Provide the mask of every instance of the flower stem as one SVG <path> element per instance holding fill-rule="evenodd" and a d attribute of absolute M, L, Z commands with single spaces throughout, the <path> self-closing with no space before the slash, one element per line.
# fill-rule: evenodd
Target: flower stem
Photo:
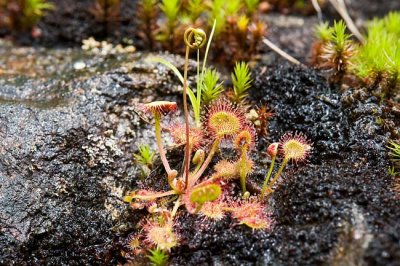
<path fill-rule="evenodd" d="M 163 145 L 161 137 L 161 117 L 159 114 L 155 113 L 154 112 L 155 122 L 155 130 L 156 140 L 160 156 L 161 159 L 164 167 L 168 175 L 171 171 L 172 171 L 170 167 L 164 151 Z"/>
<path fill-rule="evenodd" d="M 286 158 L 285 157 L 280 167 L 274 177 L 271 181 L 268 187 L 270 188 L 270 190 L 267 194 L 267 195 L 271 193 L 272 189 L 273 186 L 280 176 L 283 170 L 287 164 L 289 160 Z"/>
<path fill-rule="evenodd" d="M 188 154 L 189 158 L 188 156 L 189 159 L 186 158 L 186 152 L 184 155 L 184 162 L 188 161 L 187 162 L 189 163 L 187 163 L 190 167 L 190 159 L 192 155 L 193 145 L 192 146 L 190 142 L 189 147 L 189 156 Z M 182 168 L 183 176 L 187 177 L 186 176 L 186 170 L 187 170 L 185 166 L 186 166 L 185 164 L 182 166 L 183 170 Z"/>
<path fill-rule="evenodd" d="M 201 126 L 200 117 L 201 98 L 202 91 L 202 87 L 200 83 L 201 78 L 200 73 L 200 51 L 198 48 L 197 53 L 197 93 L 196 99 L 197 101 L 197 107 L 198 109 L 196 113 L 198 113 L 198 115 L 195 115 L 195 118 L 196 126 L 200 127 Z"/>
<path fill-rule="evenodd" d="M 246 179 L 248 172 L 246 164 L 247 160 L 247 148 L 244 147 L 242 151 L 242 153 L 240 161 L 240 171 L 239 169 L 240 177 L 240 181 L 243 194 L 244 193 L 247 191 L 246 186 Z"/>
<path fill-rule="evenodd" d="M 171 187 L 175 190 L 175 186 L 172 183 L 173 179 L 175 178 L 177 174 L 176 170 L 171 169 L 165 154 L 161 137 L 161 118 L 160 114 L 154 113 L 155 123 L 155 130 L 156 140 L 161 160 L 166 171 L 168 176 L 168 182 Z"/>
<path fill-rule="evenodd" d="M 263 200 L 265 192 L 266 191 L 268 182 L 271 176 L 272 172 L 274 168 L 276 157 L 276 155 L 272 157 L 271 166 L 270 164 L 269 170 L 267 174 L 264 182 L 263 185 L 261 193 L 261 200 Z"/>
<path fill-rule="evenodd" d="M 184 170 L 185 184 L 185 188 L 186 190 L 188 186 L 189 176 L 190 153 L 189 144 L 190 146 L 189 139 L 189 118 L 187 104 L 187 75 L 188 69 L 189 53 L 190 49 L 189 46 L 186 46 L 185 60 L 184 69 L 183 93 L 183 97 L 184 113 L 185 118 L 186 140 L 185 150 L 184 163 Z"/>

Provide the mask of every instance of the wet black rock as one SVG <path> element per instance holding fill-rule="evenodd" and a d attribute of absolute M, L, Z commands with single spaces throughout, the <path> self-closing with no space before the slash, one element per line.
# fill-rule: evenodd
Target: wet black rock
<path fill-rule="evenodd" d="M 91 265 L 95 264 L 112 265 L 120 258 L 120 250 L 113 244 L 116 232 L 114 228 L 126 206 L 121 200 L 126 186 L 136 177 L 138 172 L 132 161 L 132 152 L 137 152 L 137 144 L 150 142 L 148 128 L 138 117 L 135 106 L 138 101 L 152 101 L 152 92 L 160 90 L 166 95 L 172 86 L 163 86 L 171 79 L 165 68 L 158 69 L 140 59 L 140 55 L 116 57 L 112 61 L 96 56 L 89 60 L 81 56 L 88 68 L 74 71 L 73 64 L 61 65 L 54 68 L 63 75 L 54 75 L 46 71 L 42 72 L 40 63 L 35 66 L 35 75 L 16 69 L 8 75 L 2 76 L 0 84 L 0 265 Z M 38 62 L 46 62 L 47 55 L 23 48 L 14 48 L 6 59 L 0 58 L 10 64 L 20 62 L 17 55 L 34 56 Z M 68 61 L 73 52 L 60 50 L 58 56 Z M 60 84 L 53 93 L 43 93 L 50 84 Z M 112 70 L 104 69 L 104 64 L 120 65 Z M 130 71 L 133 64 L 136 71 Z M 127 64 L 131 59 L 135 62 Z"/>

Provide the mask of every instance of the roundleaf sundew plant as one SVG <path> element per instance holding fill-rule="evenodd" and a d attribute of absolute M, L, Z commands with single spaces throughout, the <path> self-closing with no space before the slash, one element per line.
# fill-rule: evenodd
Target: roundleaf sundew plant
<path fill-rule="evenodd" d="M 250 69 L 245 62 L 238 63 L 232 75 L 234 96 L 231 100 L 223 95 L 222 84 L 219 80 L 220 76 L 217 72 L 205 66 L 208 52 L 215 27 L 215 23 L 207 43 L 207 36 L 203 30 L 190 27 L 185 31 L 184 40 L 186 47 L 184 74 L 182 75 L 177 68 L 162 58 L 152 58 L 152 62 L 160 62 L 172 70 L 178 76 L 182 83 L 184 123 L 172 121 L 168 131 L 177 148 L 183 146 L 182 167 L 177 168 L 177 164 L 171 164 L 164 147 L 162 122 L 165 116 L 172 116 L 178 109 L 177 103 L 162 100 L 140 105 L 141 111 L 153 117 L 156 142 L 160 159 L 165 171 L 165 178 L 170 190 L 158 191 L 151 188 L 139 189 L 129 192 L 123 199 L 134 209 L 147 209 L 149 215 L 140 224 L 142 230 L 130 236 L 126 247 L 135 247 L 133 253 L 149 250 L 166 253 L 179 244 L 181 237 L 176 229 L 180 226 L 177 220 L 182 205 L 191 214 L 204 216 L 210 219 L 219 220 L 229 214 L 240 223 L 255 230 L 268 229 L 272 227 L 272 219 L 266 208 L 267 199 L 276 187 L 276 182 L 282 175 L 284 169 L 290 161 L 299 162 L 305 160 L 312 148 L 306 137 L 299 133 L 283 135 L 279 143 L 275 143 L 267 150 L 272 160 L 262 189 L 262 193 L 258 195 L 248 189 L 248 177 L 254 169 L 252 154 L 257 148 L 257 132 L 253 123 L 246 118 L 246 109 L 243 102 L 251 85 Z M 189 54 L 192 49 L 197 51 L 197 83 L 193 91 L 188 85 L 188 70 Z M 234 156 L 229 160 L 223 159 L 221 145 L 229 146 Z M 200 69 L 200 48 L 206 46 L 203 64 Z M 233 197 L 234 183 L 238 183 L 242 192 Z M 276 159 L 282 154 L 282 161 L 278 169 L 275 169 Z M 188 109 L 188 95 L 193 109 L 193 120 Z M 147 154 L 147 149 L 140 152 Z M 153 254 L 155 260 L 157 254 Z"/>

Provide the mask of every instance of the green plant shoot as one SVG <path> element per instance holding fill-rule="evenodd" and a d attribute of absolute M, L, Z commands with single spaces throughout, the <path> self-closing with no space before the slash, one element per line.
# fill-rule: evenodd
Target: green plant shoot
<path fill-rule="evenodd" d="M 232 83 L 233 83 L 234 95 L 234 100 L 237 102 L 243 101 L 247 96 L 247 92 L 251 86 L 252 82 L 250 70 L 248 66 L 245 62 L 238 62 L 235 66 L 234 71 L 231 75 Z"/>
<path fill-rule="evenodd" d="M 150 261 L 151 265 L 158 266 L 164 266 L 167 264 L 169 257 L 166 253 L 166 252 L 160 249 L 152 249 L 148 251 L 151 254 L 147 255 L 147 256 Z"/>
<path fill-rule="evenodd" d="M 139 146 L 139 148 L 138 153 L 134 153 L 133 155 L 138 163 L 146 166 L 150 168 L 152 167 L 155 155 L 155 152 L 151 150 L 149 145 L 147 144 L 143 144 Z"/>

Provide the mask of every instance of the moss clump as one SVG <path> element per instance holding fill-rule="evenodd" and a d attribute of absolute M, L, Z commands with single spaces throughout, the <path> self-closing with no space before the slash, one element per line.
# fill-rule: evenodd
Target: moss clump
<path fill-rule="evenodd" d="M 400 51 L 399 47 L 400 41 L 400 12 L 391 12 L 382 19 L 375 19 L 368 24 L 368 32 L 365 44 L 361 46 L 357 55 L 354 59 L 354 73 L 359 77 L 367 84 L 375 88 L 379 87 L 384 95 L 390 97 L 394 95 L 399 88 L 400 80 L 399 74 L 400 70 Z"/>
<path fill-rule="evenodd" d="M 351 39 L 351 35 L 346 33 L 346 24 L 342 21 L 334 22 L 333 27 L 329 27 L 327 23 L 320 24 L 316 29 L 316 34 L 318 41 L 314 46 L 314 64 L 321 68 L 329 70 L 331 74 L 330 80 L 335 83 L 341 83 L 344 77 L 348 73 L 351 63 L 351 59 L 356 52 L 355 45 Z"/>
<path fill-rule="evenodd" d="M 370 21 L 367 25 L 367 33 L 365 37 L 365 42 L 358 45 L 352 40 L 352 36 L 346 33 L 346 27 L 343 21 L 336 22 L 330 27 L 327 23 L 323 23 L 317 26 L 315 32 L 316 40 L 312 46 L 310 63 L 319 68 L 330 70 L 331 75 L 330 80 L 336 83 L 341 83 L 344 77 L 356 77 L 361 81 L 361 85 L 366 86 L 380 96 L 390 98 L 394 98 L 400 90 L 400 16 L 400 12 L 391 12 L 383 18 Z"/>

